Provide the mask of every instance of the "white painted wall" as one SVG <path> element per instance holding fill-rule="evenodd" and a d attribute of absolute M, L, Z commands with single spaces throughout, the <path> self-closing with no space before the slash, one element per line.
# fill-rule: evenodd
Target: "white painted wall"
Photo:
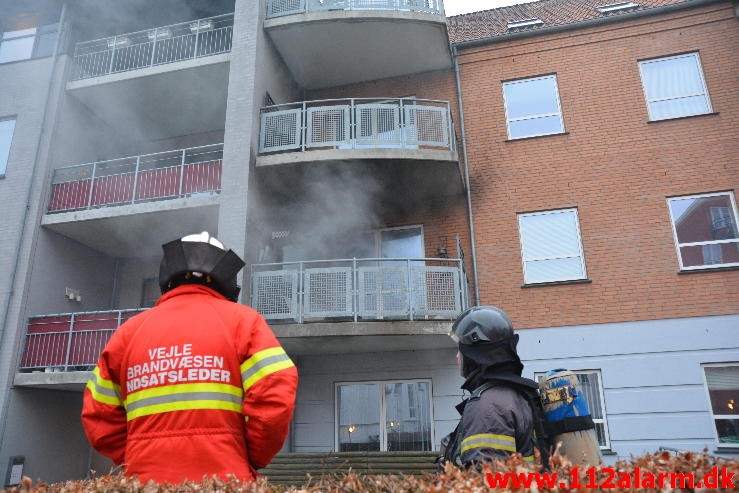
<path fill-rule="evenodd" d="M 716 451 L 717 445 L 701 368 L 701 363 L 739 361 L 739 315 L 525 330 L 520 331 L 519 351 L 525 363 L 524 377 L 534 378 L 534 373 L 557 368 L 576 370 L 600 370 L 603 382 L 607 422 L 613 455 L 607 457 L 607 461 L 654 451 L 661 447 Z M 417 379 L 432 379 L 435 445 L 438 449 L 440 439 L 452 430 L 458 418 L 454 406 L 462 399 L 461 382 L 455 364 L 454 349 L 314 356 L 298 358 L 300 378 L 293 437 L 294 452 L 329 451 L 334 449 L 334 386 L 336 382 Z"/>

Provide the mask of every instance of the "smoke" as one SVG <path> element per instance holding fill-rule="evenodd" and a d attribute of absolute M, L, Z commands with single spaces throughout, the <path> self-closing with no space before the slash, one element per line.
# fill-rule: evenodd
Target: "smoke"
<path fill-rule="evenodd" d="M 383 192 L 379 179 L 360 164 L 352 165 L 344 163 L 335 166 L 307 165 L 311 168 L 303 173 L 293 169 L 291 176 L 265 176 L 255 188 L 259 195 L 253 218 L 258 232 L 256 237 L 261 237 L 261 248 L 257 260 L 263 262 L 348 258 L 375 255 L 364 237 L 369 231 L 380 226 L 383 215 L 382 196 Z M 265 194 L 263 190 L 282 190 L 284 194 Z"/>

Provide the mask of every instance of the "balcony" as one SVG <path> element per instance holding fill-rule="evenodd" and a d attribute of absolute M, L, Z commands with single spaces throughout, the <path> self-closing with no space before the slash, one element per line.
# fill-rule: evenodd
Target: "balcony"
<path fill-rule="evenodd" d="M 277 323 L 305 323 L 347 320 L 353 321 L 413 320 L 453 320 L 466 306 L 466 281 L 461 261 L 449 259 L 351 259 L 253 265 L 252 270 L 251 305 L 269 321 Z"/>
<path fill-rule="evenodd" d="M 253 265 L 251 276 L 251 306 L 263 315 L 290 355 L 385 351 L 389 346 L 396 350 L 450 348 L 454 344 L 447 335 L 450 320 L 455 319 L 468 305 L 467 283 L 462 261 L 454 259 L 348 259 Z"/>
<path fill-rule="evenodd" d="M 188 22 L 94 40 L 77 43 L 74 52 L 74 68 L 70 79 L 74 81 L 135 70 L 226 53 L 230 51 L 233 31 L 233 13 Z"/>
<path fill-rule="evenodd" d="M 306 89 L 316 89 L 428 71 L 446 69 L 452 66 L 446 23 L 441 0 L 266 0 L 267 11 L 264 26 L 297 82 Z"/>
<path fill-rule="evenodd" d="M 145 238 L 154 229 L 160 237 L 177 237 L 180 233 L 172 228 L 181 220 L 213 231 L 217 221 L 216 212 L 205 213 L 191 209 L 215 208 L 217 196 L 221 189 L 222 144 L 206 146 L 130 157 L 59 168 L 53 173 L 49 203 L 42 224 L 92 247 L 121 256 L 121 246 L 138 237 L 140 248 L 149 243 Z M 167 221 L 160 217 L 167 213 Z M 158 244 L 152 251 L 158 253 Z"/>
<path fill-rule="evenodd" d="M 368 98 L 307 101 L 270 106 L 261 109 L 260 140 L 259 151 L 261 155 L 278 152 L 328 151 L 332 154 L 317 156 L 291 157 L 291 161 L 325 159 L 333 154 L 339 154 L 335 159 L 345 159 L 358 154 L 361 158 L 396 159 L 401 155 L 409 159 L 422 159 L 433 154 L 423 151 L 441 151 L 437 159 L 456 160 L 454 129 L 448 102 L 428 100 L 406 99 Z M 281 158 L 263 159 L 258 165 L 269 165 Z"/>
<path fill-rule="evenodd" d="M 167 139 L 175 136 L 205 133 L 223 129 L 225 119 L 230 55 L 233 26 L 233 13 L 174 25 L 166 26 L 79 43 L 76 47 L 66 93 L 120 134 L 135 132 L 138 137 L 144 136 L 151 140 Z M 78 125 L 83 133 L 86 122 L 82 121 Z"/>
<path fill-rule="evenodd" d="M 103 349 L 113 333 L 121 324 L 142 311 L 142 309 L 71 313 L 35 316 L 29 318 L 21 361 L 14 381 L 15 385 L 57 389 L 82 390 L 88 378 L 87 372 L 93 369 Z"/>
<path fill-rule="evenodd" d="M 261 117 L 259 150 L 256 165 L 267 186 L 272 182 L 278 191 L 288 186 L 292 190 L 298 191 L 310 181 L 309 172 L 327 168 L 331 174 L 351 163 L 352 169 L 384 183 L 390 202 L 413 194 L 421 202 L 432 196 L 447 196 L 459 194 L 463 189 L 457 154 L 455 133 L 448 102 L 431 100 L 372 98 L 305 101 L 262 108 Z"/>

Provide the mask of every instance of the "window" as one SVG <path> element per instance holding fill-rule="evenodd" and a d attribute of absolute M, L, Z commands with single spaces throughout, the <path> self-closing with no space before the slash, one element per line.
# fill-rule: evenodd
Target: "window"
<path fill-rule="evenodd" d="M 525 284 L 586 279 L 586 274 L 577 213 L 577 208 L 560 210 L 521 214 L 518 215 Z"/>
<path fill-rule="evenodd" d="M 343 383 L 336 384 L 336 451 L 431 451 L 433 446 L 433 433 L 431 403 L 431 382 L 427 380 Z"/>
<path fill-rule="evenodd" d="M 522 30 L 528 28 L 538 27 L 543 25 L 544 23 L 541 19 L 537 18 L 530 18 L 532 19 L 527 19 L 512 21 L 507 22 L 507 26 L 508 30 Z"/>
<path fill-rule="evenodd" d="M 603 391 L 602 379 L 600 370 L 579 370 L 573 371 L 577 376 L 594 423 L 599 445 L 601 449 L 610 449 L 610 442 L 605 409 L 605 403 Z M 545 372 L 535 374 L 535 381 L 540 382 L 544 378 Z"/>
<path fill-rule="evenodd" d="M 4 176 L 6 171 L 12 141 L 14 132 L 15 122 L 15 118 L 6 118 L 4 119 L 0 118 L 0 176 Z"/>
<path fill-rule="evenodd" d="M 652 121 L 711 113 L 712 111 L 705 82 L 701 68 L 698 52 L 682 55 L 650 60 L 639 62 L 639 67 L 648 108 L 649 118 Z"/>
<path fill-rule="evenodd" d="M 739 362 L 721 364 L 709 364 L 703 365 L 706 386 L 719 447 L 739 447 Z"/>
<path fill-rule="evenodd" d="M 617 3 L 600 6 L 594 9 L 604 15 L 616 14 L 631 11 L 636 9 L 641 5 L 633 2 L 620 2 L 622 3 Z"/>
<path fill-rule="evenodd" d="M 39 16 L 35 14 L 24 13 L 11 18 L 9 22 L 5 23 L 0 41 L 0 63 L 4 63 L 51 55 L 53 51 L 58 28 L 58 24 L 39 25 Z"/>
<path fill-rule="evenodd" d="M 556 79 L 555 75 L 539 77 L 503 83 L 503 90 L 508 132 L 508 139 L 514 139 L 563 133 L 564 129 Z"/>
<path fill-rule="evenodd" d="M 140 307 L 145 308 L 149 308 L 154 306 L 161 295 L 161 290 L 157 278 L 145 278 L 142 282 L 141 302 Z"/>
<path fill-rule="evenodd" d="M 676 246 L 681 270 L 735 266 L 739 266 L 739 236 L 737 228 L 737 209 L 733 194 L 729 192 L 723 192 L 689 196 L 669 198 L 668 203 Z"/>

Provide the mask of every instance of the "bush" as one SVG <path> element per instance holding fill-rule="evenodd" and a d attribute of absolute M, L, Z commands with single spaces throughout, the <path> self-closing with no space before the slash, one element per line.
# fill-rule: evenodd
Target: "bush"
<path fill-rule="evenodd" d="M 374 493 L 466 492 L 473 493 L 492 491 L 576 492 L 621 491 L 734 491 L 735 476 L 739 469 L 739 459 L 727 460 L 700 453 L 685 452 L 675 455 L 664 451 L 618 462 L 613 466 L 601 465 L 588 471 L 574 464 L 565 457 L 556 454 L 551 457 L 550 481 L 557 473 L 557 480 L 551 485 L 537 483 L 532 473 L 537 472 L 518 455 L 487 465 L 479 471 L 467 471 L 448 466 L 441 474 L 420 476 L 398 475 L 361 475 L 350 471 L 346 474 L 316 478 L 307 477 L 304 485 L 296 486 L 275 485 L 262 478 L 254 482 L 241 482 L 237 480 L 204 479 L 200 482 L 186 482 L 178 485 L 149 483 L 143 484 L 135 478 L 127 478 L 121 474 L 94 476 L 90 479 L 52 484 L 38 482 L 34 484 L 30 478 L 24 477 L 21 485 L 7 489 L 7 493 L 29 492 L 34 493 L 76 493 L 91 492 L 150 493 L 192 492 L 253 493 L 341 493 L 358 491 Z M 638 476 L 642 482 L 651 475 L 656 478 L 660 475 L 676 474 L 677 488 L 671 488 L 668 478 L 666 488 L 650 487 L 648 483 L 638 489 L 634 482 Z M 680 483 L 687 474 L 693 474 L 697 481 L 716 476 L 716 485 L 712 481 L 700 488 Z M 502 481 L 507 473 L 508 487 L 490 487 L 496 477 Z M 511 484 L 513 476 L 522 482 L 531 477 L 530 487 Z M 562 487 L 562 481 L 579 482 L 579 488 Z"/>

